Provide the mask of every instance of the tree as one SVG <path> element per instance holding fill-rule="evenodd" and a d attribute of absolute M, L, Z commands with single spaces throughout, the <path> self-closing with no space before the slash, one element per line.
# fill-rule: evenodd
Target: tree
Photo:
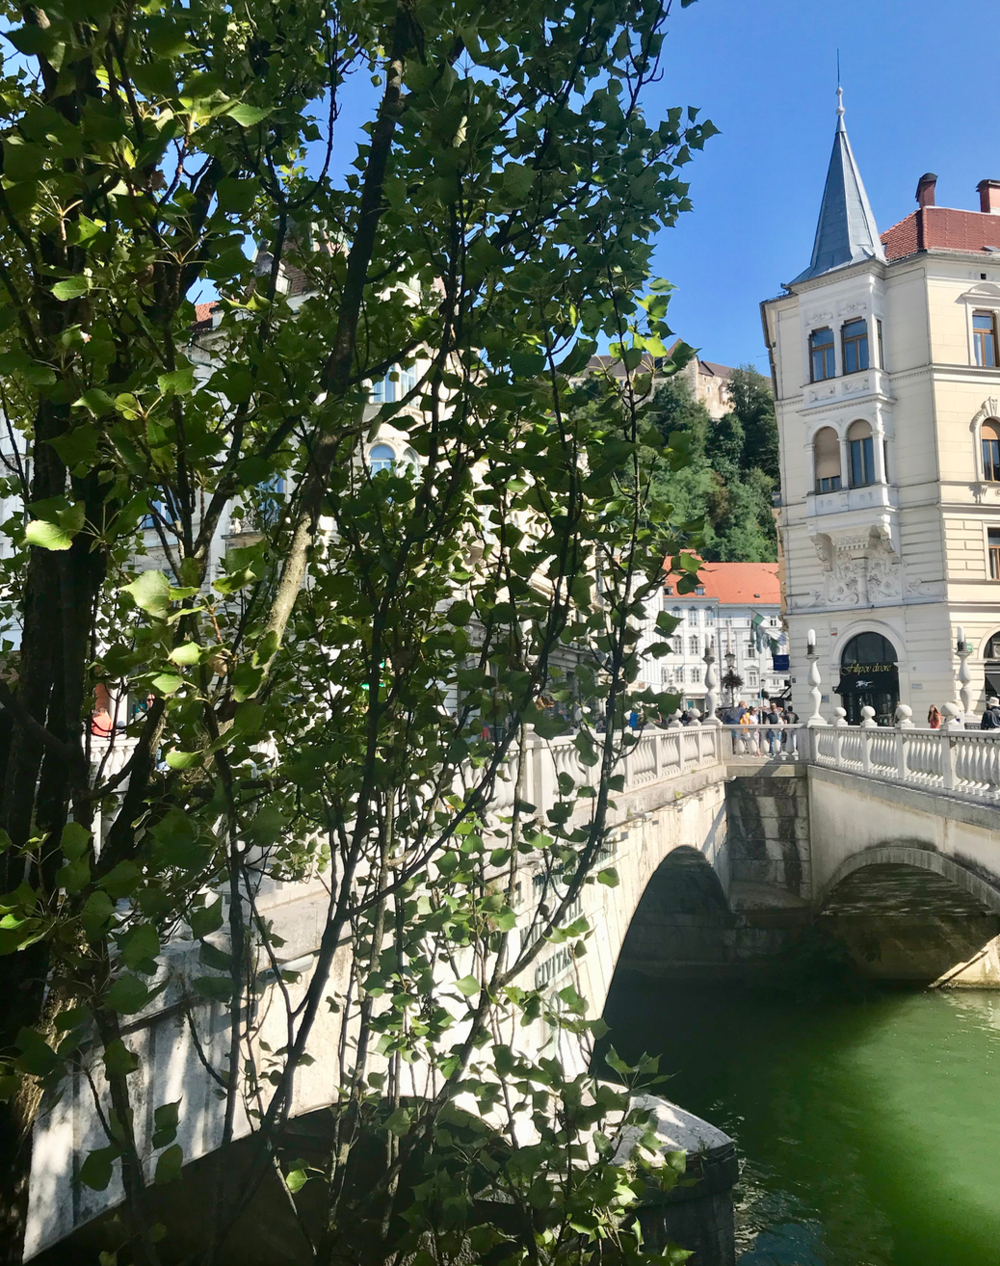
<path fill-rule="evenodd" d="M 598 862 L 635 664 L 635 620 L 674 539 L 645 525 L 666 519 L 649 482 L 657 441 L 637 368 L 643 349 L 661 355 L 667 295 L 646 285 L 652 235 L 689 205 L 677 170 L 714 130 L 677 110 L 652 127 L 639 108 L 643 87 L 656 75 L 669 3 L 657 0 L 481 6 L 425 0 L 221 5 L 219 0 L 139 7 L 128 0 L 54 0 L 43 9 L 8 5 L 0 195 L 0 358 L 11 500 L 3 590 L 10 637 L 2 683 L 4 1103 L 0 1117 L 0 1237 L 5 1261 L 19 1261 L 30 1172 L 30 1128 L 42 1092 L 74 1068 L 93 1078 L 108 1136 L 80 1173 L 94 1187 L 122 1173 L 127 1252 L 138 1263 L 161 1259 L 149 1202 L 151 1171 L 164 1182 L 180 1172 L 178 1104 L 157 1104 L 152 1142 L 136 1124 L 132 1097 L 143 1068 L 121 1025 L 154 1002 L 165 944 L 189 937 L 204 965 L 184 996 L 225 1005 L 230 1040 L 217 1076 L 224 1098 L 223 1145 L 254 1104 L 252 1161 L 239 1186 L 220 1174 L 202 1261 L 218 1261 L 230 1229 L 275 1163 L 318 1012 L 341 1007 L 356 1043 L 344 1061 L 313 1261 L 347 1253 L 344 1229 L 367 1217 L 358 1261 L 426 1250 L 404 1216 L 408 1201 L 444 1234 L 435 1261 L 467 1250 L 475 1155 L 494 1173 L 483 1138 L 445 1129 L 459 1093 L 534 1104 L 540 1150 L 520 1153 L 507 1129 L 506 1194 L 520 1220 L 514 1232 L 490 1231 L 508 1260 L 571 1261 L 601 1236 L 609 1260 L 647 1261 L 618 1204 L 635 1173 L 605 1150 L 578 1183 L 555 1161 L 621 1101 L 589 1102 L 582 1078 L 481 1045 L 501 1015 L 517 1008 L 587 1036 L 571 991 L 557 1006 L 516 980 L 555 935 L 578 945 L 587 929 L 558 926 Z M 568 674 L 613 724 L 575 739 L 582 766 L 598 771 L 548 810 L 518 801 L 500 823 L 488 811 L 499 781 L 517 779 L 528 743 L 563 728 L 538 705 L 569 700 Z M 264 881 L 321 874 L 330 894 L 312 974 L 284 980 L 278 937 L 256 905 Z M 570 381 L 602 335 L 616 339 L 627 370 L 586 418 L 574 412 Z M 96 691 L 137 705 L 118 772 L 88 722 Z M 370 75 L 378 97 L 353 163 L 338 152 L 342 100 Z M 367 438 L 389 423 L 405 430 L 419 465 L 375 472 L 365 459 Z M 261 972 L 268 971 L 288 1042 L 265 1058 L 252 1016 Z M 513 942 L 513 892 L 527 865 L 543 882 L 529 937 Z M 376 1189 L 349 1195 L 359 1138 L 380 1137 L 385 1164 Z M 370 383 L 413 370 L 404 398 L 372 411 Z M 404 1104 L 404 1073 L 415 1060 L 434 1072 L 435 1093 Z M 257 531 L 219 558 L 215 548 L 234 508 Z M 351 996 L 333 996 L 329 968 L 347 942 Z M 215 292 L 217 319 L 199 329 L 193 298 Z M 283 1179 L 290 1200 L 309 1175 L 294 1167 Z"/>
<path fill-rule="evenodd" d="M 776 532 L 771 508 L 774 477 L 755 463 L 770 451 L 759 438 L 775 420 L 765 380 L 753 370 L 735 370 L 734 410 L 716 421 L 694 397 L 686 380 L 672 376 L 656 389 L 651 411 L 660 436 L 669 447 L 670 462 L 662 464 L 654 477 L 658 494 L 670 507 L 670 522 L 687 526 L 691 545 L 699 537 L 701 552 L 707 561 L 773 561 L 776 557 Z"/>
<path fill-rule="evenodd" d="M 750 363 L 739 367 L 732 372 L 728 384 L 728 391 L 733 413 L 739 420 L 745 435 L 742 461 L 745 468 L 758 468 L 776 484 L 780 483 L 779 446 L 772 387 L 770 381 L 762 375 Z"/>

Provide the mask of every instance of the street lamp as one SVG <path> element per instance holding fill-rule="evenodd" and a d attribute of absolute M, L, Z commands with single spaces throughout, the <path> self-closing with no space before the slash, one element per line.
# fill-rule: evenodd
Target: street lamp
<path fill-rule="evenodd" d="M 729 696 L 729 704 L 731 708 L 735 702 L 735 667 L 736 657 L 732 649 L 731 643 L 729 644 L 725 656 L 726 667 L 727 669 L 726 678 L 728 682 Z"/>

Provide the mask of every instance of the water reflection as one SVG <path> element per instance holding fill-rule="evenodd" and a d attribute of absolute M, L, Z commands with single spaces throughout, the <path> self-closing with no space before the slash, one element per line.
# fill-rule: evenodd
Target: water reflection
<path fill-rule="evenodd" d="M 662 1054 L 661 1068 L 676 1075 L 665 1091 L 686 1107 L 710 1119 L 736 1138 L 745 1162 L 736 1206 L 741 1266 L 984 1266 L 1000 1261 L 1000 1096 L 996 1095 L 1000 1050 L 1000 995 L 965 992 L 882 993 L 848 999 L 803 1001 L 801 997 L 735 988 L 615 985 L 606 1012 L 616 1047 L 628 1059 L 645 1049 Z"/>

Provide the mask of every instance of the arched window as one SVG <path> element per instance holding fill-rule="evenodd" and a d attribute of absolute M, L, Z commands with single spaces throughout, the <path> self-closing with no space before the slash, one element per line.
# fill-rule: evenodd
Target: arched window
<path fill-rule="evenodd" d="M 688 623 L 693 626 L 697 626 L 698 622 L 698 608 L 691 607 L 688 611 Z"/>
<path fill-rule="evenodd" d="M 829 427 L 823 427 L 814 436 L 815 484 L 816 491 L 822 493 L 840 490 L 842 484 L 840 443 L 836 431 Z"/>
<path fill-rule="evenodd" d="M 874 449 L 872 431 L 868 422 L 859 420 L 851 424 L 848 431 L 850 474 L 850 486 L 854 488 L 868 486 L 876 482 L 874 463 Z"/>
<path fill-rule="evenodd" d="M 1000 424 L 995 420 L 990 420 L 983 423 L 982 430 L 982 442 L 983 476 L 986 481 L 1000 482 Z"/>
<path fill-rule="evenodd" d="M 869 363 L 868 330 L 866 319 L 855 319 L 844 324 L 842 328 L 842 343 L 844 375 L 868 369 Z"/>
<path fill-rule="evenodd" d="M 387 444 L 377 444 L 370 450 L 369 459 L 370 468 L 373 475 L 385 471 L 391 471 L 396 459 L 395 451 Z"/>
<path fill-rule="evenodd" d="M 813 332 L 810 336 L 811 369 L 812 381 L 821 381 L 835 376 L 834 331 L 828 327 Z"/>

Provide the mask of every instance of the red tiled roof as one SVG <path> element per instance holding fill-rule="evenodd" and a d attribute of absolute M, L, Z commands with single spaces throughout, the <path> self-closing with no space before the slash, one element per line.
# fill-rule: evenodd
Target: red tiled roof
<path fill-rule="evenodd" d="M 202 324 L 210 320 L 214 311 L 217 306 L 217 300 L 212 302 L 196 304 L 196 324 Z"/>
<path fill-rule="evenodd" d="M 704 594 L 696 596 L 716 598 L 720 604 L 743 605 L 780 605 L 780 586 L 777 575 L 778 563 L 733 562 L 727 563 L 702 563 L 698 573 L 700 582 L 704 587 Z M 669 572 L 669 559 L 663 564 Z M 681 595 L 682 598 L 695 595 Z"/>
<path fill-rule="evenodd" d="M 918 209 L 881 235 L 887 258 L 891 260 L 901 258 L 921 250 L 952 250 L 969 253 L 980 253 L 987 247 L 1000 247 L 1000 215 L 935 206 Z"/>

